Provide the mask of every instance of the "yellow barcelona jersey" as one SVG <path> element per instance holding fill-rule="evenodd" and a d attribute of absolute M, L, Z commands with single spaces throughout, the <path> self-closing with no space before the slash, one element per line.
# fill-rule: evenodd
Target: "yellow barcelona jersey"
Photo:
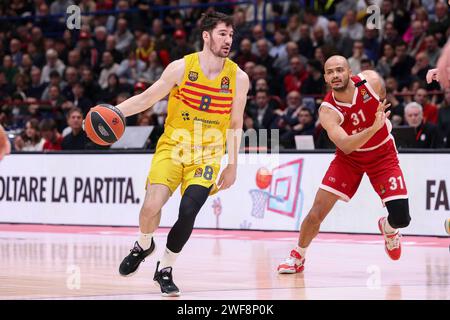
<path fill-rule="evenodd" d="M 228 58 L 225 59 L 224 67 L 220 73 L 216 78 L 211 80 L 204 75 L 200 66 L 198 53 L 193 53 L 184 57 L 185 61 L 185 68 L 183 80 L 180 85 L 173 88 L 170 93 L 168 103 L 168 112 L 165 126 L 164 135 L 174 141 L 188 144 L 195 146 L 225 145 L 226 139 L 226 131 L 229 127 L 231 114 L 232 104 L 235 92 L 237 65 Z"/>

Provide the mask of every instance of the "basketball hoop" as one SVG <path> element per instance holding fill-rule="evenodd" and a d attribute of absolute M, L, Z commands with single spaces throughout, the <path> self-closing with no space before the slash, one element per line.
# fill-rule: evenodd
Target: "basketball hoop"
<path fill-rule="evenodd" d="M 253 189 L 249 191 L 249 192 L 252 198 L 253 203 L 251 215 L 256 218 L 260 219 L 264 218 L 265 208 L 267 201 L 269 197 L 269 193 L 268 192 L 256 189 Z"/>

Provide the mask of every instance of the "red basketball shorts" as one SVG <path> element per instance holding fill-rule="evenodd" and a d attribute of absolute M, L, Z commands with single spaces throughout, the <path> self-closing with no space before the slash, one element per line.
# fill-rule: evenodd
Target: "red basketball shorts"
<path fill-rule="evenodd" d="M 408 198 L 406 185 L 402 171 L 399 165 L 396 148 L 393 140 L 391 140 L 374 150 L 362 152 L 356 152 L 346 155 L 338 151 L 334 159 L 331 163 L 322 181 L 320 188 L 335 194 L 345 201 L 349 201 L 357 191 L 363 176 L 366 173 L 374 189 L 382 200 L 383 204 L 388 201 L 398 199 L 404 199 Z"/>

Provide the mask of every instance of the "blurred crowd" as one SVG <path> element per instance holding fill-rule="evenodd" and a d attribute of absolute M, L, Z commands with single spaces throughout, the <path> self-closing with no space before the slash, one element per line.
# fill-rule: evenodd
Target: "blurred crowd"
<path fill-rule="evenodd" d="M 267 2 L 259 0 L 254 4 L 232 4 L 215 6 L 212 1 L 188 0 L 55 0 L 7 0 L 0 3 L 0 124 L 15 135 L 14 149 L 23 151 L 99 149 L 90 142 L 81 127 L 82 121 L 90 108 L 100 103 L 117 104 L 144 90 L 157 80 L 170 62 L 203 48 L 198 25 L 202 13 L 212 9 L 234 15 L 235 31 L 231 58 L 250 76 L 251 84 L 245 115 L 244 130 L 270 130 L 277 129 L 280 148 L 295 149 L 295 135 L 312 135 L 316 148 L 334 148 L 317 119 L 318 107 L 327 89 L 323 79 L 323 65 L 326 58 L 336 53 L 347 57 L 354 75 L 369 68 L 378 71 L 385 80 L 388 100 L 392 106 L 391 120 L 394 126 L 412 126 L 417 132 L 415 147 L 424 148 L 450 147 L 450 90 L 442 91 L 437 81 L 427 85 L 425 78 L 428 69 L 435 67 L 442 48 L 450 35 L 449 7 L 445 1 L 433 0 L 353 0 L 331 1 L 316 1 L 313 9 L 301 5 L 303 1 Z M 154 125 L 147 147 L 153 149 L 164 129 L 167 101 L 163 100 L 145 112 L 127 118 L 127 125 Z M 66 24 L 66 8 L 77 4 L 83 13 L 80 30 L 69 30 Z M 380 9 L 380 16 L 372 29 L 367 8 L 375 3 Z M 205 6 L 185 8 L 199 3 Z"/>

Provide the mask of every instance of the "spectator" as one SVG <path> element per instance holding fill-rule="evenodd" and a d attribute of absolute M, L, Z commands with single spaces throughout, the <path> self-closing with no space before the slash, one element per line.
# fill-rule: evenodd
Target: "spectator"
<path fill-rule="evenodd" d="M 422 109 L 423 121 L 426 122 L 430 122 L 434 124 L 437 124 L 438 115 L 438 111 L 437 106 L 431 103 L 429 103 L 427 96 L 428 94 L 426 89 L 424 88 L 419 88 L 415 91 L 414 100 L 414 101 L 421 105 Z"/>
<path fill-rule="evenodd" d="M 107 28 L 102 25 L 100 25 L 94 28 L 94 37 L 93 41 L 94 43 L 94 47 L 96 51 L 99 56 L 102 56 L 104 51 L 106 51 L 106 40 L 108 35 Z M 119 61 L 121 60 L 116 60 Z"/>
<path fill-rule="evenodd" d="M 56 70 L 52 70 L 49 76 L 50 80 L 50 81 L 45 88 L 40 99 L 43 100 L 49 100 L 49 93 L 50 89 L 52 86 L 56 86 L 58 87 L 60 92 L 61 92 L 64 86 L 61 80 L 61 76 Z"/>
<path fill-rule="evenodd" d="M 324 94 L 326 90 L 326 85 L 323 76 L 323 67 L 321 63 L 317 60 L 308 60 L 307 71 L 309 75 L 307 79 L 304 82 L 301 87 L 301 93 L 308 95 L 317 95 Z"/>
<path fill-rule="evenodd" d="M 75 107 L 75 108 L 70 109 L 67 115 L 67 121 L 68 125 L 71 129 L 70 133 L 67 134 L 62 140 L 61 144 L 62 150 L 82 150 L 86 149 L 86 145 L 88 144 L 89 140 L 85 132 L 82 128 L 83 115 L 81 109 Z"/>
<path fill-rule="evenodd" d="M 342 26 L 340 32 L 345 36 L 347 36 L 354 41 L 358 40 L 362 40 L 364 33 L 364 29 L 363 25 L 356 20 L 356 11 L 354 10 L 348 10 L 345 16 L 346 24 L 345 26 Z"/>
<path fill-rule="evenodd" d="M 3 67 L 0 69 L 3 69 L 3 71 L 6 77 L 6 79 L 9 84 L 13 84 L 13 81 L 15 77 L 19 70 L 18 69 L 16 66 L 14 66 L 12 59 L 10 55 L 5 55 L 3 58 Z"/>
<path fill-rule="evenodd" d="M 58 53 L 53 49 L 48 49 L 46 52 L 46 58 L 47 62 L 42 71 L 41 78 L 41 83 L 49 82 L 50 80 L 50 75 L 51 71 L 57 71 L 61 77 L 62 77 L 65 67 L 64 63 L 60 60 L 58 58 Z"/>
<path fill-rule="evenodd" d="M 426 49 L 425 52 L 428 58 L 430 66 L 435 69 L 437 62 L 437 61 L 441 54 L 442 50 L 438 45 L 435 35 L 431 34 L 430 34 L 425 37 L 425 45 Z"/>
<path fill-rule="evenodd" d="M 116 61 L 118 62 L 122 60 L 124 56 L 121 52 L 116 49 L 116 39 L 114 35 L 108 35 L 106 39 L 106 48 L 103 52 L 108 51 L 113 55 L 113 58 L 116 63 Z"/>
<path fill-rule="evenodd" d="M 71 67 L 70 66 L 66 68 L 65 73 L 65 78 L 66 84 L 62 91 L 62 95 L 68 100 L 73 100 L 73 94 L 72 89 L 75 84 L 75 83 L 79 82 L 79 77 L 77 68 Z"/>
<path fill-rule="evenodd" d="M 256 63 L 256 62 L 258 58 L 256 55 L 251 52 L 252 44 L 250 40 L 246 38 L 243 38 L 240 44 L 239 52 L 238 52 L 236 57 L 234 60 L 238 65 L 241 69 L 244 69 L 246 63 L 250 61 Z"/>
<path fill-rule="evenodd" d="M 441 104 L 438 113 L 438 124 L 439 142 L 440 142 L 438 146 L 446 148 L 450 148 L 450 88 L 446 88 L 444 94 L 444 100 Z"/>
<path fill-rule="evenodd" d="M 32 97 L 36 99 L 40 99 L 44 90 L 45 90 L 46 86 L 46 84 L 42 84 L 41 81 L 41 71 L 38 67 L 34 66 L 33 66 L 31 70 L 31 83 L 26 93 L 27 97 Z"/>
<path fill-rule="evenodd" d="M 31 70 L 33 66 L 33 62 L 30 55 L 26 53 L 27 54 L 23 54 L 22 59 L 21 65 L 19 67 L 19 72 L 26 75 L 30 75 L 31 74 Z"/>
<path fill-rule="evenodd" d="M 269 54 L 270 56 L 274 57 L 275 60 L 280 59 L 284 58 L 282 57 L 287 57 L 286 45 L 287 39 L 288 41 L 288 36 L 287 32 L 283 29 L 281 29 L 274 32 L 274 45 L 270 51 Z"/>
<path fill-rule="evenodd" d="M 133 49 L 128 54 L 128 58 L 123 60 L 122 61 L 117 69 L 116 73 L 121 83 L 127 83 L 133 85 L 142 77 L 144 72 L 146 68 L 146 63 L 141 60 L 136 58 L 136 53 Z"/>
<path fill-rule="evenodd" d="M 84 92 L 85 90 L 83 86 L 80 82 L 77 82 L 73 84 L 72 89 L 72 94 L 73 98 L 70 100 L 73 102 L 73 106 L 79 108 L 82 112 L 84 116 L 86 116 L 90 108 L 93 107 L 93 102 L 86 96 Z"/>
<path fill-rule="evenodd" d="M 134 40 L 134 36 L 133 35 L 128 28 L 128 24 L 126 19 L 120 17 L 117 21 L 116 30 L 115 35 L 116 45 L 115 49 L 122 53 L 123 54 L 129 50 L 133 40 Z"/>
<path fill-rule="evenodd" d="M 368 27 L 365 27 L 364 30 L 363 44 L 364 46 L 364 52 L 370 60 L 374 61 L 378 61 L 380 49 L 380 43 L 378 39 L 377 29 L 372 29 Z"/>
<path fill-rule="evenodd" d="M 278 108 L 274 110 L 276 117 L 273 123 L 272 127 L 280 130 L 280 138 L 286 132 L 292 129 L 292 126 L 298 124 L 298 114 L 302 106 L 302 99 L 300 93 L 296 91 L 292 91 L 286 96 L 287 107 L 283 110 Z"/>
<path fill-rule="evenodd" d="M 324 32 L 324 36 L 327 37 L 328 35 L 328 23 L 329 23 L 328 19 L 323 16 L 319 15 L 314 9 L 306 8 L 305 11 L 304 16 L 304 20 L 308 26 L 309 26 L 311 31 L 313 30 L 317 27 L 321 27 Z"/>
<path fill-rule="evenodd" d="M 411 70 L 411 74 L 416 77 L 415 78 L 419 80 L 423 83 L 426 83 L 426 75 L 429 69 L 431 69 L 428 58 L 427 54 L 425 52 L 421 52 L 416 55 L 416 62 L 412 69 Z M 431 83 L 426 85 L 427 90 L 440 90 L 440 86 L 438 82 L 433 82 Z"/>
<path fill-rule="evenodd" d="M 361 72 L 361 60 L 365 59 L 369 59 L 368 58 L 364 53 L 364 46 L 362 41 L 358 40 L 354 42 L 353 47 L 353 53 L 351 57 L 348 60 L 352 73 L 355 75 Z"/>
<path fill-rule="evenodd" d="M 257 45 L 258 41 L 262 39 L 266 39 L 267 41 L 268 49 L 269 52 L 273 46 L 273 45 L 271 42 L 267 40 L 265 34 L 263 27 L 259 24 L 258 24 L 253 27 L 252 32 L 253 41 L 252 46 L 252 53 L 257 56 L 258 56 L 258 49 Z"/>
<path fill-rule="evenodd" d="M 14 38 L 10 40 L 9 50 L 10 48 L 10 55 L 12 59 L 14 65 L 18 67 L 19 66 L 22 64 L 22 60 L 23 54 L 21 50 L 21 43 L 19 39 L 15 38 Z"/>
<path fill-rule="evenodd" d="M 383 32 L 380 34 L 382 35 L 380 47 L 382 49 L 384 49 L 386 44 L 390 45 L 394 48 L 401 40 L 401 39 L 398 34 L 398 30 L 396 29 L 395 28 L 393 22 L 387 21 L 384 25 Z"/>
<path fill-rule="evenodd" d="M 288 23 L 286 29 L 287 32 L 291 41 L 295 42 L 299 41 L 301 36 L 300 31 L 300 20 L 298 14 L 293 14 L 295 15 L 290 16 L 288 20 Z M 309 32 L 309 28 L 310 27 L 306 26 L 308 29 L 308 34 Z"/>
<path fill-rule="evenodd" d="M 290 63 L 290 73 L 286 74 L 283 80 L 284 85 L 283 87 L 286 94 L 292 91 L 296 91 L 300 92 L 303 84 L 309 76 L 309 74 L 306 69 L 303 63 L 299 57 L 292 57 Z"/>
<path fill-rule="evenodd" d="M 424 28 L 421 21 L 416 20 L 412 22 L 411 26 L 412 38 L 407 47 L 407 52 L 410 56 L 414 57 L 418 53 L 422 52 L 426 49 L 425 36 L 426 36 Z"/>
<path fill-rule="evenodd" d="M 156 51 L 154 51 L 150 54 L 149 59 L 148 68 L 145 69 L 140 78 L 139 81 L 143 81 L 149 83 L 150 85 L 157 81 L 160 77 L 163 71 L 163 67 L 158 55 Z"/>
<path fill-rule="evenodd" d="M 409 85 L 412 79 L 411 76 L 411 70 L 415 63 L 415 59 L 408 55 L 407 56 L 406 48 L 406 44 L 403 42 L 401 42 L 396 45 L 395 50 L 395 56 L 393 60 L 393 63 L 391 67 L 391 75 L 395 77 L 398 81 L 400 90 L 404 87 Z"/>
<path fill-rule="evenodd" d="M 88 68 L 83 68 L 81 72 L 81 84 L 83 85 L 84 89 L 85 96 L 89 97 L 93 102 L 93 103 L 97 103 L 97 98 L 101 91 L 102 90 L 98 83 L 94 80 L 94 77 L 92 69 Z"/>
<path fill-rule="evenodd" d="M 27 120 L 24 131 L 20 135 L 15 138 L 14 142 L 15 150 L 18 151 L 42 151 L 45 141 L 41 136 L 39 132 L 39 121 L 36 119 L 32 119 L 28 121 Z"/>
<path fill-rule="evenodd" d="M 376 71 L 384 78 L 390 76 L 391 72 L 391 67 L 392 67 L 395 55 L 394 47 L 389 43 L 385 43 L 383 50 L 383 53 L 381 57 L 378 61 L 376 68 Z"/>
<path fill-rule="evenodd" d="M 310 28 L 307 24 L 302 24 L 300 28 L 300 38 L 297 42 L 298 48 L 299 53 L 307 58 L 312 58 L 314 54 L 314 50 L 313 41 L 311 37 Z"/>
<path fill-rule="evenodd" d="M 79 37 L 77 49 L 79 50 L 81 63 L 88 66 L 92 68 L 97 66 L 99 63 L 99 54 L 96 48 L 95 49 L 94 43 L 91 39 L 90 33 L 86 31 L 81 31 Z"/>
<path fill-rule="evenodd" d="M 43 147 L 43 151 L 57 151 L 62 150 L 61 144 L 63 139 L 62 135 L 57 130 L 55 121 L 52 119 L 44 119 L 39 123 L 39 128 L 42 136 L 45 140 Z"/>
<path fill-rule="evenodd" d="M 68 62 L 67 66 L 69 66 L 77 69 L 80 67 L 81 63 L 81 57 L 80 50 L 78 49 L 74 49 L 68 52 Z"/>
<path fill-rule="evenodd" d="M 116 102 L 116 99 L 119 93 L 130 91 L 126 87 L 119 82 L 119 77 L 115 74 L 110 74 L 108 77 L 108 84 L 106 88 L 102 90 L 100 94 L 98 96 L 98 100 L 103 103 L 113 104 L 113 106 Z"/>
<path fill-rule="evenodd" d="M 176 45 L 171 48 L 170 53 L 171 61 L 176 60 L 183 58 L 186 55 L 194 52 L 194 48 L 189 44 L 187 43 L 186 36 L 186 32 L 183 30 L 176 30 L 173 35 L 173 39 L 174 39 Z"/>
<path fill-rule="evenodd" d="M 437 128 L 434 124 L 427 122 L 423 121 L 423 117 L 422 106 L 415 102 L 410 102 L 405 107 L 405 120 L 407 125 L 415 128 L 416 138 L 415 136 L 416 143 L 412 146 L 415 148 L 432 148 L 436 147 L 437 141 Z"/>
<path fill-rule="evenodd" d="M 362 59 L 361 62 L 361 72 L 363 71 L 370 70 L 374 70 L 375 68 L 373 62 L 373 61 L 368 58 L 366 59 Z"/>
<path fill-rule="evenodd" d="M 339 24 L 335 21 L 329 21 L 328 28 L 329 34 L 325 42 L 326 45 L 337 51 L 337 53 L 347 58 L 349 58 L 352 54 L 352 45 L 353 47 L 352 41 L 348 36 L 344 35 L 339 32 Z"/>
<path fill-rule="evenodd" d="M 150 55 L 155 49 L 155 44 L 153 40 L 148 34 L 144 33 L 139 37 L 138 43 L 138 47 L 136 49 L 136 57 L 141 61 L 148 64 Z"/>
<path fill-rule="evenodd" d="M 280 143 L 286 148 L 291 149 L 295 149 L 296 146 L 295 141 L 295 136 L 300 135 L 313 135 L 315 128 L 315 122 L 314 117 L 312 111 L 308 108 L 304 107 L 300 109 L 297 115 L 298 119 L 298 123 L 292 126 L 291 130 L 287 130 L 280 138 Z"/>
<path fill-rule="evenodd" d="M 434 34 L 440 46 L 444 46 L 447 40 L 447 31 L 450 25 L 450 19 L 448 13 L 448 8 L 447 4 L 443 1 L 437 1 L 435 7 L 435 18 L 430 24 L 428 32 L 430 34 Z"/>
<path fill-rule="evenodd" d="M 256 92 L 255 100 L 250 105 L 248 109 L 248 115 L 252 118 L 253 124 L 253 128 L 257 130 L 262 129 L 269 129 L 272 125 L 273 121 L 275 120 L 276 116 L 274 112 L 275 109 L 273 105 L 269 103 L 269 92 L 261 90 Z"/>
<path fill-rule="evenodd" d="M 98 83 L 102 89 L 104 89 L 108 86 L 107 80 L 109 75 L 112 74 L 117 74 L 118 68 L 119 70 L 119 66 L 118 64 L 114 62 L 111 52 L 107 51 L 103 53 L 101 69 Z"/>
<path fill-rule="evenodd" d="M 273 66 L 275 59 L 275 58 L 270 55 L 269 52 L 269 48 L 268 41 L 265 39 L 261 39 L 256 42 L 258 54 L 257 52 L 257 64 L 262 65 L 266 68 L 268 73 L 270 74 L 274 74 L 274 70 Z"/>

